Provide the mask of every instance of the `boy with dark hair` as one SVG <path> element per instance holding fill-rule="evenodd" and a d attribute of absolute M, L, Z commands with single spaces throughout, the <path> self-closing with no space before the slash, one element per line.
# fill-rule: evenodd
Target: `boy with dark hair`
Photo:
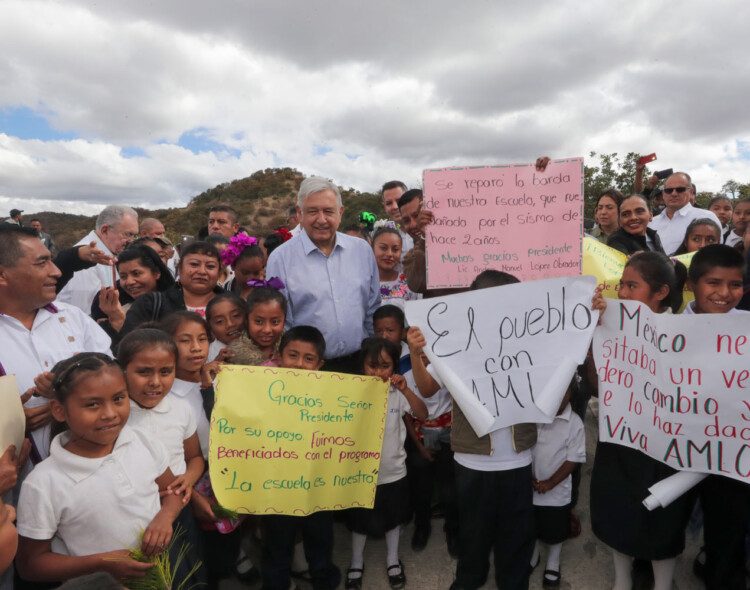
<path fill-rule="evenodd" d="M 323 363 L 326 346 L 325 340 L 321 332 L 315 327 L 302 325 L 291 328 L 282 335 L 279 346 L 280 356 L 286 350 L 286 360 L 282 357 L 280 366 L 287 368 L 302 368 L 310 370 L 319 370 Z"/>
<path fill-rule="evenodd" d="M 520 281 L 517 277 L 505 272 L 492 269 L 487 269 L 476 276 L 470 286 L 470 290 L 475 290 L 512 284 L 519 283 Z"/>
<path fill-rule="evenodd" d="M 707 590 L 745 590 L 744 552 L 745 546 L 745 530 L 750 514 L 750 493 L 744 483 L 729 478 L 710 474 L 699 485 L 698 489 L 704 516 L 704 545 L 705 557 L 704 580 Z M 745 262 L 741 253 L 728 245 L 714 244 L 700 249 L 693 257 L 688 274 L 688 286 L 693 289 L 695 301 L 689 303 L 683 314 L 730 313 L 748 313 L 736 308 L 743 294 L 743 280 L 745 269 Z"/>
<path fill-rule="evenodd" d="M 310 576 L 314 590 L 332 590 L 338 587 L 341 580 L 340 569 L 332 562 L 333 542 L 333 513 L 322 511 L 302 517 L 283 515 L 269 515 L 263 517 L 264 532 L 261 570 L 264 590 L 288 590 L 291 585 L 291 570 L 294 553 L 296 531 L 301 530 L 305 556 L 308 562 Z M 279 347 L 279 367 L 312 371 L 320 370 L 324 362 L 325 342 L 323 335 L 317 328 L 310 326 L 297 326 L 290 329 L 282 336 Z"/>
<path fill-rule="evenodd" d="M 396 305 L 386 304 L 378 308 L 373 315 L 373 323 L 375 336 L 388 339 L 401 347 L 401 363 L 399 373 L 403 375 L 407 372 L 411 370 L 411 365 L 408 359 L 409 354 L 404 342 L 406 335 L 406 325 L 405 315 L 402 309 Z M 408 366 L 403 366 L 406 359 Z"/>
<path fill-rule="evenodd" d="M 736 308 L 743 295 L 743 283 L 745 268 L 745 261 L 743 255 L 737 250 L 729 246 L 718 244 L 702 247 L 693 257 L 688 272 L 688 287 L 693 289 L 695 301 L 689 303 L 683 313 L 691 314 L 710 313 L 744 313 Z"/>

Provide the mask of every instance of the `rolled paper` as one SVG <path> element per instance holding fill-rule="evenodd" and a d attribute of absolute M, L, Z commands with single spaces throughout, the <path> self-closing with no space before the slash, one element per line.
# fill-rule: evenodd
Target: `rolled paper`
<path fill-rule="evenodd" d="M 9 445 L 15 445 L 16 453 L 20 452 L 23 441 L 26 422 L 20 395 L 15 376 L 11 374 L 0 377 L 0 456 L 4 453 Z"/>
<path fill-rule="evenodd" d="M 659 507 L 666 507 L 707 477 L 707 474 L 682 471 L 660 481 L 648 488 L 651 493 L 648 497 L 643 500 L 644 505 L 650 512 Z"/>
<path fill-rule="evenodd" d="M 551 392 L 562 383 L 566 384 L 570 383 L 580 363 L 575 360 L 567 360 L 560 363 L 555 369 L 551 377 L 546 380 L 544 387 L 541 393 L 535 396 L 534 403 L 548 418 L 547 422 L 552 422 L 557 414 L 559 409 L 560 404 L 565 394 L 566 389 L 563 389 L 556 397 Z"/>
<path fill-rule="evenodd" d="M 438 374 L 444 385 L 461 409 L 475 433 L 480 437 L 489 433 L 492 429 L 495 419 L 485 407 L 469 390 L 458 375 L 437 357 L 429 348 L 425 346 L 423 350 Z"/>

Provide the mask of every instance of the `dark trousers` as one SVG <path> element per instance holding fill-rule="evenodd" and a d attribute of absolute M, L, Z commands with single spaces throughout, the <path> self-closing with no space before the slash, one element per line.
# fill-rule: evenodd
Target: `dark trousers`
<path fill-rule="evenodd" d="M 706 554 L 705 583 L 707 590 L 745 590 L 744 554 L 745 550 L 745 532 L 750 512 L 750 490 L 745 483 L 725 477 L 710 474 L 699 486 L 700 499 L 704 515 L 704 547 Z"/>
<path fill-rule="evenodd" d="M 308 516 L 298 517 L 283 515 L 270 515 L 262 517 L 264 527 L 261 572 L 264 590 L 288 590 L 290 583 L 290 574 L 294 551 L 296 530 L 301 530 L 305 554 L 314 590 L 332 590 L 338 586 L 341 580 L 340 569 L 332 562 L 333 540 L 333 514 L 329 512 L 317 512 Z"/>
<path fill-rule="evenodd" d="M 527 590 L 529 583 L 529 566 L 535 543 L 531 466 L 505 471 L 477 471 L 456 464 L 456 478 L 458 490 L 459 520 L 459 552 L 455 584 L 467 590 L 475 590 L 485 583 L 489 569 L 489 553 L 494 548 L 495 579 L 498 590 Z"/>
<path fill-rule="evenodd" d="M 216 530 L 200 530 L 201 548 L 201 554 L 205 570 L 204 574 L 207 580 L 207 589 L 212 590 L 218 590 L 220 581 L 235 575 L 237 558 L 239 554 L 242 531 L 241 527 L 227 534 L 223 534 Z"/>
<path fill-rule="evenodd" d="M 444 530 L 449 533 L 454 534 L 458 533 L 458 511 L 457 494 L 453 456 L 449 443 L 440 442 L 433 461 L 428 460 L 420 454 L 415 443 L 408 437 L 406 443 L 407 457 L 406 462 L 408 479 L 416 529 L 430 527 L 432 497 L 436 487 L 438 497 L 443 504 L 445 517 Z"/>

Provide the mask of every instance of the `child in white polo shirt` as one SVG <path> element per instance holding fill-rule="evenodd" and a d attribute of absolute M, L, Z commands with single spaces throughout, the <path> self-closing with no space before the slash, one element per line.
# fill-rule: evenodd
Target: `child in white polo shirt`
<path fill-rule="evenodd" d="M 585 463 L 585 436 L 583 423 L 578 415 L 572 411 L 569 401 L 576 384 L 572 381 L 565 394 L 555 418 L 550 424 L 537 424 L 537 444 L 532 448 L 533 500 L 535 517 L 537 542 L 531 562 L 532 567 L 536 567 L 540 559 L 539 550 L 542 543 L 548 546 L 547 563 L 542 581 L 544 589 L 558 588 L 560 584 L 560 555 L 563 542 L 569 537 L 572 493 L 572 473 L 579 463 Z"/>
<path fill-rule="evenodd" d="M 155 555 L 167 547 L 172 536 L 172 524 L 183 506 L 183 497 L 177 494 L 167 494 L 162 505 L 159 496 L 175 479 L 169 467 L 167 454 L 163 446 L 127 426 L 130 409 L 126 386 L 122 371 L 112 359 L 102 353 L 82 353 L 57 364 L 53 371 L 54 399 L 49 402 L 54 419 L 67 424 L 69 430 L 54 437 L 49 457 L 37 466 L 23 483 L 17 510 L 19 539 L 19 548 L 16 564 L 21 578 L 32 581 L 57 582 L 99 571 L 107 571 L 117 578 L 140 577 L 152 565 L 130 559 L 128 550 L 140 546 L 146 555 Z"/>

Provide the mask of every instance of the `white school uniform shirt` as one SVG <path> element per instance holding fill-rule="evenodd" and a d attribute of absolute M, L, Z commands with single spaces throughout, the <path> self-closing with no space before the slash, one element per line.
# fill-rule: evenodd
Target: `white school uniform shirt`
<path fill-rule="evenodd" d="M 464 467 L 479 471 L 502 471 L 515 469 L 531 465 L 531 450 L 516 452 L 513 447 L 512 431 L 510 427 L 506 427 L 490 432 L 491 446 L 491 455 L 454 452 L 454 460 Z M 444 384 L 431 364 L 426 369 L 442 389 Z"/>
<path fill-rule="evenodd" d="M 414 242 L 412 237 L 408 233 L 398 229 L 400 236 L 401 234 L 402 242 L 401 257 L 405 256 L 414 246 Z"/>
<path fill-rule="evenodd" d="M 682 208 L 674 213 L 672 219 L 668 218 L 666 209 L 652 219 L 648 226 L 657 231 L 663 246 L 665 252 L 670 255 L 677 250 L 683 241 L 688 226 L 693 220 L 701 218 L 708 218 L 715 222 L 718 228 L 721 228 L 721 223 L 713 212 L 694 207 L 689 203 Z"/>
<path fill-rule="evenodd" d="M 403 394 L 392 385 L 389 389 L 389 394 L 386 415 L 377 485 L 387 484 L 397 481 L 406 476 L 406 451 L 404 445 L 406 437 L 406 427 L 403 420 L 403 415 L 411 411 L 411 406 Z"/>
<path fill-rule="evenodd" d="M 83 270 L 74 273 L 73 277 L 58 294 L 57 301 L 74 305 L 88 315 L 91 311 L 91 306 L 96 293 L 100 291 L 102 286 L 113 286 L 112 272 L 113 267 L 101 264 L 97 264 L 96 266 Z M 75 246 L 87 245 L 94 240 L 97 244 L 97 248 L 107 254 L 113 254 L 93 230 L 80 241 Z M 116 277 L 119 278 L 116 267 L 114 267 Z"/>
<path fill-rule="evenodd" d="M 743 242 L 743 238 L 735 233 L 733 230 L 730 230 L 728 234 L 726 234 L 723 244 L 733 247 L 738 244 Z"/>
<path fill-rule="evenodd" d="M 169 466 L 174 476 L 183 475 L 186 471 L 186 463 L 184 447 L 184 441 L 190 438 L 196 431 L 196 422 L 191 408 L 186 401 L 175 396 L 166 395 L 154 408 L 144 409 L 131 399 L 130 404 L 131 410 L 128 425 L 135 429 L 141 430 L 149 437 L 160 441 L 166 449 L 169 460 Z"/>
<path fill-rule="evenodd" d="M 572 411 L 569 403 L 561 414 L 557 415 L 550 424 L 537 424 L 537 431 L 538 436 L 536 445 L 532 449 L 532 469 L 533 477 L 541 481 L 549 479 L 566 461 L 578 463 L 586 463 L 584 426 L 579 416 Z M 572 475 L 568 475 L 566 479 L 550 490 L 543 494 L 533 491 L 533 504 L 539 506 L 565 506 L 571 502 L 572 496 Z"/>
<path fill-rule="evenodd" d="M 413 370 L 409 369 L 403 373 L 405 379 L 408 387 L 424 402 L 428 412 L 427 421 L 434 420 L 446 413 L 451 411 L 452 407 L 452 400 L 450 394 L 446 388 L 442 387 L 432 396 L 427 398 L 423 397 L 420 393 L 413 375 Z M 404 357 L 402 352 L 402 358 Z"/>
<path fill-rule="evenodd" d="M 697 315 L 695 311 L 695 301 L 689 301 L 685 309 L 681 313 L 691 315 Z M 733 308 L 726 313 L 737 313 L 741 314 L 750 313 L 746 310 L 741 310 Z"/>
<path fill-rule="evenodd" d="M 17 513 L 17 527 L 20 535 L 37 540 L 52 540 L 52 552 L 78 556 L 139 547 L 141 534 L 161 509 L 158 486 L 154 481 L 168 469 L 168 456 L 162 444 L 125 424 L 115 444 L 112 453 L 102 458 L 85 458 L 67 451 L 64 447 L 72 435 L 69 431 L 56 436 L 53 441 L 49 458 L 37 465 L 22 484 Z"/>
<path fill-rule="evenodd" d="M 30 330 L 14 317 L 0 314 L 0 363 L 6 374 L 15 374 L 20 394 L 34 386 L 34 378 L 43 372 L 51 371 L 56 363 L 82 352 L 100 352 L 111 356 L 111 339 L 95 321 L 75 307 L 61 303 L 55 303 L 39 309 Z M 43 459 L 48 455 L 50 443 L 50 425 L 33 431 L 32 436 L 36 447 Z M 32 397 L 25 405 L 30 408 L 47 404 L 48 400 L 42 397 Z"/>
<path fill-rule="evenodd" d="M 205 413 L 203 406 L 203 400 L 200 390 L 200 383 L 195 383 L 186 381 L 179 379 L 175 379 L 172 389 L 165 399 L 169 398 L 173 396 L 183 400 L 187 403 L 192 411 L 195 421 L 202 454 L 204 458 L 208 458 L 210 425 Z"/>

